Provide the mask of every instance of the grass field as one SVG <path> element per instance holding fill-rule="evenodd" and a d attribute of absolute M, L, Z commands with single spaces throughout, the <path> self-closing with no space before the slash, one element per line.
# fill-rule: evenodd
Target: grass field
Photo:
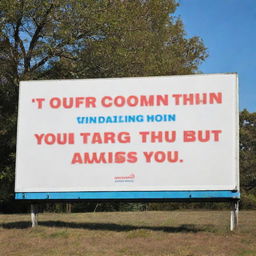
<path fill-rule="evenodd" d="M 223 256 L 256 256 L 256 211 L 241 211 L 239 217 L 239 228 L 234 232 L 229 232 L 229 221 L 230 213 L 226 211 L 188 211 L 150 212 L 87 213 L 65 214 L 39 214 L 39 226 L 35 228 L 30 227 L 30 215 L 0 215 L 0 256 L 74 256 L 79 255 L 84 256 L 88 255 L 97 256 L 106 255 L 110 256 L 121 255 L 130 255 L 137 256 L 144 255 L 167 256 L 200 256 L 204 255 Z"/>

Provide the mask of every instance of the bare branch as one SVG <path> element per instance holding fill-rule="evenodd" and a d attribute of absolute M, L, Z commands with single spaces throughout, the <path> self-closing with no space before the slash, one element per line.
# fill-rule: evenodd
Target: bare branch
<path fill-rule="evenodd" d="M 14 36 L 15 44 L 14 46 L 16 50 L 17 50 L 19 42 L 19 30 L 21 25 L 22 17 L 20 17 L 17 21 L 16 26 L 14 32 Z"/>
<path fill-rule="evenodd" d="M 26 55 L 26 51 L 22 40 L 21 40 L 19 36 L 19 44 L 24 58 L 25 60 Z"/>
<path fill-rule="evenodd" d="M 20 10 L 21 12 L 16 23 L 16 26 L 14 30 L 14 34 L 15 46 L 14 44 L 15 49 L 17 52 L 18 55 L 18 45 L 19 45 L 21 40 L 19 36 L 20 28 L 22 24 L 23 13 L 24 1 L 22 0 L 20 6 Z"/>
<path fill-rule="evenodd" d="M 24 61 L 24 73 L 28 72 L 30 69 L 30 62 L 32 57 L 32 53 L 35 46 L 38 41 L 39 37 L 40 39 L 40 34 L 45 25 L 47 21 L 47 18 L 52 9 L 54 5 L 52 3 L 49 8 L 45 13 L 44 18 L 43 16 L 43 21 L 39 24 L 38 24 L 34 34 L 32 37 L 27 54 L 27 55 Z"/>
<path fill-rule="evenodd" d="M 41 66 L 45 64 L 52 56 L 49 55 L 47 56 L 34 65 L 30 70 L 31 72 L 36 70 L 37 69 Z"/>

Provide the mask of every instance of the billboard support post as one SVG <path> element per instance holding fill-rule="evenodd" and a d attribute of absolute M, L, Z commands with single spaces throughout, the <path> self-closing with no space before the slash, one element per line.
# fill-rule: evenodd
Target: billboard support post
<path fill-rule="evenodd" d="M 237 201 L 233 202 L 231 204 L 231 211 L 230 226 L 230 230 L 233 231 L 238 227 L 238 220 L 239 206 L 239 202 Z"/>
<path fill-rule="evenodd" d="M 31 217 L 32 227 L 34 227 L 38 226 L 38 212 L 37 205 L 32 203 L 31 206 Z"/>

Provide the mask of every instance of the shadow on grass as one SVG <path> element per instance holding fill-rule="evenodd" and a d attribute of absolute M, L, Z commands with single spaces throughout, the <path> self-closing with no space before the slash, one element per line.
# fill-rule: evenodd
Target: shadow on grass
<path fill-rule="evenodd" d="M 38 226 L 51 227 L 69 228 L 76 229 L 99 230 L 104 231 L 110 231 L 123 232 L 137 230 L 142 229 L 154 231 L 160 231 L 172 233 L 195 233 L 205 231 L 213 231 L 213 225 L 206 225 L 202 226 L 190 224 L 186 224 L 175 227 L 167 226 L 140 226 L 126 225 L 111 223 L 79 223 L 75 222 L 53 221 L 40 221 Z M 21 221 L 19 222 L 15 222 L 5 223 L 0 226 L 5 229 L 26 229 L 31 227 L 31 222 Z"/>

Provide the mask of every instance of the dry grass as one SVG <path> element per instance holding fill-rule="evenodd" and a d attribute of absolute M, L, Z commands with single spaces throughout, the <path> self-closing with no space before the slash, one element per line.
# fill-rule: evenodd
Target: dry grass
<path fill-rule="evenodd" d="M 99 213 L 59 214 L 39 214 L 39 226 L 32 229 L 30 226 L 30 215 L 0 215 L 0 255 L 7 256 L 67 256 L 106 255 L 110 256 L 129 255 L 137 256 L 144 255 L 167 256 L 201 256 L 205 255 L 220 256 L 256 256 L 256 211 L 244 211 L 240 212 L 239 229 L 233 233 L 229 232 L 229 212 L 225 211 L 173 211 L 171 212 L 143 212 Z"/>

